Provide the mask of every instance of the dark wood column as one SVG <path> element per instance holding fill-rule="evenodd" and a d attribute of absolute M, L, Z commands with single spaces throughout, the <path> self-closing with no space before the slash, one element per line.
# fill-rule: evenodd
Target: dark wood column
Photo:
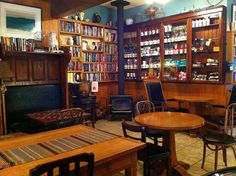
<path fill-rule="evenodd" d="M 124 42 L 123 38 L 124 32 L 124 6 L 130 5 L 129 4 L 129 2 L 121 0 L 118 0 L 111 3 L 112 6 L 116 6 L 117 8 L 117 15 L 118 39 L 118 94 L 120 95 L 124 95 L 124 57 Z"/>

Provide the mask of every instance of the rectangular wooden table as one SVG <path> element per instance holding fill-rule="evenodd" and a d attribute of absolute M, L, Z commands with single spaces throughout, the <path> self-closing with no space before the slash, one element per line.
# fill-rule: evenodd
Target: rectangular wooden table
<path fill-rule="evenodd" d="M 124 169 L 127 176 L 136 176 L 137 172 L 137 150 L 143 148 L 145 144 L 140 142 L 117 136 L 116 136 L 111 139 L 84 146 L 77 149 L 72 150 L 53 155 L 40 159 L 13 166 L 8 167 L 0 170 L 0 176 L 28 176 L 30 169 L 40 164 L 79 154 L 85 152 L 93 152 L 95 155 L 95 162 L 94 175 L 99 176 L 109 176 L 114 174 Z M 85 133 L 94 132 L 93 128 L 81 125 L 77 125 L 75 126 L 69 127 L 36 134 L 19 137 L 14 138 L 0 141 L 0 152 L 9 151 L 9 150 L 32 145 L 36 145 L 40 143 L 43 143 L 57 139 L 69 137 L 72 135 L 79 135 Z"/>

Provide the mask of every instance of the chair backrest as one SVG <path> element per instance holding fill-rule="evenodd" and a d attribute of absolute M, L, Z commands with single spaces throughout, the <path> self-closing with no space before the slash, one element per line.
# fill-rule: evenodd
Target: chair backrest
<path fill-rule="evenodd" d="M 82 124 L 84 120 L 82 117 L 83 113 L 83 110 L 80 108 L 71 108 L 67 109 L 63 109 L 59 111 L 58 110 L 58 115 L 55 117 L 57 117 L 56 121 L 57 119 L 57 124 L 58 128 L 60 128 L 72 125 L 78 124 Z"/>
<path fill-rule="evenodd" d="M 40 176 L 47 173 L 47 176 L 51 176 L 58 175 L 57 172 L 55 175 L 55 171 L 58 167 L 59 169 L 59 176 L 68 176 L 73 174 L 74 175 L 79 176 L 81 175 L 80 171 L 81 163 L 84 162 L 88 165 L 84 165 L 82 166 L 86 167 L 86 176 L 93 176 L 94 164 L 94 154 L 92 153 L 83 153 L 78 155 L 66 158 L 65 158 L 51 162 L 36 166 L 35 168 L 31 169 L 29 175 L 32 176 Z M 71 165 L 74 164 L 74 169 L 72 170 L 70 170 L 70 165 Z"/>
<path fill-rule="evenodd" d="M 160 82 L 144 82 L 145 86 L 146 94 L 147 94 L 148 100 L 154 103 L 154 105 L 161 105 L 162 103 L 163 101 L 164 103 L 164 97 L 162 89 L 161 84 Z"/>
<path fill-rule="evenodd" d="M 140 126 L 139 124 L 132 122 L 130 122 L 122 121 L 122 128 L 124 137 L 128 137 L 129 138 L 141 141 L 146 143 L 146 127 L 144 126 Z"/>
<path fill-rule="evenodd" d="M 155 111 L 155 107 L 153 103 L 151 101 L 147 100 L 145 100 L 137 102 L 136 107 L 136 114 L 141 114 L 150 112 L 154 112 Z"/>
<path fill-rule="evenodd" d="M 224 128 L 224 132 L 232 136 L 235 136 L 233 129 L 234 131 L 235 122 L 234 124 L 234 119 L 236 116 L 236 103 L 233 103 L 228 106 L 227 107 L 225 115 Z"/>

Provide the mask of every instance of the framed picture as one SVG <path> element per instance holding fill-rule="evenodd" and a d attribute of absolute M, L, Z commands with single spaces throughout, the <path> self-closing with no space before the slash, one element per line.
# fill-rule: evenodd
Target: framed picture
<path fill-rule="evenodd" d="M 32 7 L 28 6 L 3 2 L 0 2 L 0 36 L 22 38 L 41 40 L 42 25 L 41 18 L 41 8 Z"/>

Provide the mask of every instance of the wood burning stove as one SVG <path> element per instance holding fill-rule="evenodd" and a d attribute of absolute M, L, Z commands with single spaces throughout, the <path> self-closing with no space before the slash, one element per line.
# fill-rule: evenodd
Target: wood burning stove
<path fill-rule="evenodd" d="M 125 116 L 130 120 L 133 118 L 133 100 L 131 95 L 114 95 L 110 97 L 110 110 L 111 120 L 119 119 Z"/>

